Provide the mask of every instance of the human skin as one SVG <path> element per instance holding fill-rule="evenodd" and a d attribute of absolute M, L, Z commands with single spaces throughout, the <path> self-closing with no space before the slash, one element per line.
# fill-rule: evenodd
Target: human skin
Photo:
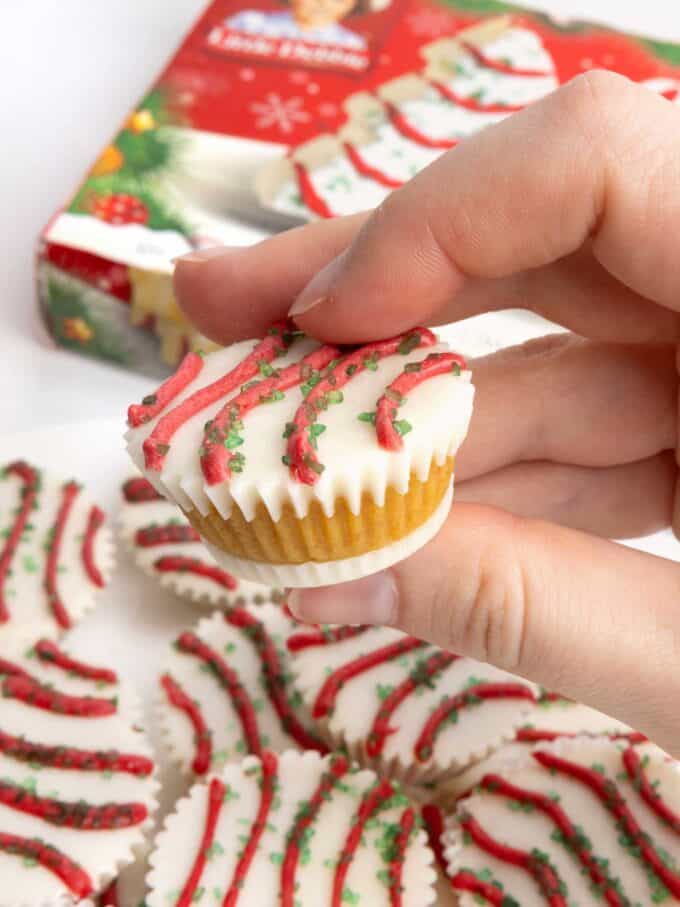
<path fill-rule="evenodd" d="M 291 4 L 294 16 L 299 25 L 304 29 L 317 28 L 333 24 L 342 20 L 353 10 L 357 0 L 292 0 Z"/>
<path fill-rule="evenodd" d="M 680 108 L 617 75 L 593 71 L 575 79 L 553 95 L 456 146 L 371 212 L 303 226 L 249 248 L 193 253 L 178 262 L 174 281 L 180 305 L 202 332 L 222 343 L 257 335 L 288 310 L 305 331 L 325 341 L 356 343 L 391 335 L 419 324 L 438 325 L 488 311 L 520 307 L 542 314 L 575 333 L 533 341 L 471 363 L 477 392 L 471 430 L 456 463 L 456 500 L 442 532 L 418 553 L 387 571 L 346 585 L 292 592 L 289 605 L 301 619 L 312 622 L 359 622 L 391 625 L 456 651 L 497 665 L 608 712 L 642 731 L 680 758 L 680 565 L 609 541 L 680 524 L 677 496 L 678 378 L 675 348 L 680 340 Z"/>

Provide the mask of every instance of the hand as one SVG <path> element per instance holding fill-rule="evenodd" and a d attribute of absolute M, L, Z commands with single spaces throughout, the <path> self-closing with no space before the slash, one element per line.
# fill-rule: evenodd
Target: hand
<path fill-rule="evenodd" d="M 625 720 L 680 757 L 680 566 L 603 539 L 639 535 L 672 523 L 678 405 L 675 348 L 680 334 L 680 109 L 620 77 L 594 71 L 578 78 L 543 101 L 460 144 L 387 199 L 375 212 L 314 224 L 284 233 L 252 248 L 189 256 L 176 267 L 176 292 L 186 312 L 202 331 L 222 343 L 257 335 L 289 309 L 304 330 L 326 341 L 356 343 L 394 334 L 420 323 L 440 324 L 490 310 L 524 306 L 580 334 L 545 338 L 472 363 L 477 402 L 470 433 L 458 459 L 456 500 L 445 528 L 422 551 L 386 572 L 343 586 L 293 592 L 290 604 L 307 621 L 385 623 L 534 680 Z"/>

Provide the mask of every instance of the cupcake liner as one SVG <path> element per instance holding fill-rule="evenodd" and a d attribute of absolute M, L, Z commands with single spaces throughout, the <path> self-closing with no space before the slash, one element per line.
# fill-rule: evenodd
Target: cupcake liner
<path fill-rule="evenodd" d="M 172 761 L 180 766 L 184 773 L 200 776 L 222 769 L 227 763 L 240 761 L 248 753 L 259 755 L 264 748 L 280 752 L 289 749 L 316 749 L 326 752 L 327 747 L 315 731 L 314 724 L 292 680 L 290 657 L 286 648 L 286 640 L 298 626 L 278 604 L 237 607 L 227 614 L 217 613 L 200 621 L 195 630 L 181 635 L 165 659 L 159 680 L 159 694 L 156 701 L 157 722 L 164 745 Z"/>
<path fill-rule="evenodd" d="M 237 604 L 265 602 L 282 598 L 282 591 L 240 579 L 221 569 L 200 541 L 179 508 L 170 502 L 159 497 L 151 485 L 141 477 L 132 477 L 122 486 L 122 501 L 119 516 L 120 535 L 138 567 L 176 594 L 202 607 L 230 607 Z"/>
<path fill-rule="evenodd" d="M 151 830 L 158 801 L 159 786 L 151 747 L 135 722 L 140 710 L 138 698 L 127 686 L 119 684 L 106 669 L 75 660 L 68 652 L 49 650 L 52 661 L 41 660 L 36 646 L 31 657 L 0 661 L 0 795 L 2 799 L 0 830 L 9 849 L 0 850 L 0 880 L 3 884 L 3 907 L 35 907 L 39 904 L 74 905 L 106 887 L 140 853 Z M 49 868 L 57 854 L 44 848 L 55 848 L 70 868 L 63 878 Z"/>
<path fill-rule="evenodd" d="M 417 813 L 397 787 L 377 778 L 373 772 L 352 767 L 344 757 L 288 752 L 278 757 L 266 753 L 263 761 L 251 756 L 192 788 L 188 796 L 180 801 L 158 836 L 147 881 L 149 888 L 148 907 L 166 907 L 181 896 L 195 897 L 198 890 L 209 891 L 222 900 L 231 888 L 239 890 L 239 907 L 294 903 L 299 907 L 314 907 L 332 903 L 331 892 L 335 883 L 341 887 L 343 904 L 359 898 L 374 907 L 388 907 L 393 902 L 389 889 L 399 887 L 402 907 L 427 907 L 435 902 L 433 856 L 426 843 L 425 833 L 417 827 Z"/>
<path fill-rule="evenodd" d="M 23 461 L 14 461 L 0 470 L 0 555 L 5 566 L 0 572 L 0 648 L 5 652 L 16 651 L 26 639 L 44 636 L 56 638 L 74 625 L 95 606 L 97 597 L 110 578 L 114 565 L 114 542 L 103 513 L 82 487 L 77 482 L 60 480 Z"/>
<path fill-rule="evenodd" d="M 291 588 L 311 587 L 335 584 L 357 579 L 381 571 L 407 558 L 421 548 L 437 534 L 448 516 L 453 498 L 453 484 L 451 484 L 437 508 L 428 520 L 411 533 L 398 541 L 356 557 L 320 563 L 310 561 L 302 564 L 276 564 L 240 559 L 228 554 L 206 540 L 206 547 L 218 563 L 238 576 L 253 581 Z"/>
<path fill-rule="evenodd" d="M 479 790 L 462 800 L 456 812 L 448 817 L 442 845 L 453 889 L 458 891 L 461 907 L 472 907 L 484 900 L 485 886 L 525 907 L 544 904 L 550 891 L 558 891 L 568 903 L 599 904 L 614 892 L 625 903 L 651 903 L 680 899 L 680 775 L 673 760 L 653 745 L 579 737 L 535 746 L 530 752 L 509 757 L 506 765 L 485 778 Z"/>
<path fill-rule="evenodd" d="M 387 627 L 327 628 L 317 630 L 301 629 L 288 640 L 297 684 L 308 707 L 334 749 L 346 750 L 355 761 L 410 786 L 439 783 L 485 756 L 503 741 L 513 737 L 538 695 L 535 686 L 495 667 L 457 656 Z"/>

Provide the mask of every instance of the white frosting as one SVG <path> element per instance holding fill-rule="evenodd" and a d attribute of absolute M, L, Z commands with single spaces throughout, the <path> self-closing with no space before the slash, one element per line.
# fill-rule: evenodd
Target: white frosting
<path fill-rule="evenodd" d="M 131 863 L 150 828 L 158 787 L 155 775 L 139 776 L 122 772 L 113 773 L 52 768 L 20 761 L 0 752 L 0 779 L 22 786 L 40 796 L 70 802 L 84 801 L 93 805 L 116 803 L 138 803 L 148 807 L 149 820 L 132 828 L 92 831 L 60 827 L 5 805 L 0 805 L 0 832 L 42 841 L 57 848 L 87 872 L 97 890 L 103 888 L 122 868 Z M 136 698 L 130 688 L 80 678 L 54 665 L 45 664 L 34 655 L 11 660 L 40 682 L 68 695 L 119 699 L 116 713 L 100 717 L 76 717 L 45 711 L 4 695 L 0 676 L 0 728 L 3 733 L 37 744 L 101 751 L 111 750 L 151 758 L 151 750 L 143 733 L 132 721 L 139 710 Z M 24 907 L 43 904 L 64 907 L 77 902 L 56 875 L 41 866 L 0 851 L 0 888 L 3 907 Z"/>
<path fill-rule="evenodd" d="M 345 582 L 361 578 L 387 568 L 405 559 L 418 550 L 434 537 L 444 523 L 449 513 L 453 496 L 453 482 L 436 510 L 428 520 L 411 533 L 396 542 L 359 556 L 327 562 L 310 562 L 302 564 L 270 564 L 236 558 L 206 542 L 206 546 L 217 562 L 237 575 L 289 588 L 308 588 Z"/>
<path fill-rule="evenodd" d="M 138 544 L 136 537 L 139 530 L 147 527 L 172 525 L 189 526 L 188 521 L 179 508 L 167 500 L 158 500 L 130 502 L 123 497 L 119 517 L 122 537 L 132 554 L 136 564 L 148 574 L 153 576 L 165 587 L 186 598 L 204 605 L 227 607 L 242 601 L 259 603 L 269 600 L 273 591 L 268 586 L 235 578 L 236 588 L 231 591 L 215 579 L 185 570 L 159 570 L 156 565 L 159 559 L 168 556 L 185 557 L 208 567 L 217 567 L 215 560 L 200 542 L 167 542 L 149 547 Z"/>
<path fill-rule="evenodd" d="M 201 621 L 194 632 L 225 660 L 238 677 L 256 712 L 257 725 L 263 747 L 279 752 L 299 746 L 282 724 L 270 697 L 262 659 L 247 630 L 233 626 L 219 613 Z M 227 763 L 239 761 L 249 751 L 238 714 L 228 693 L 200 659 L 173 646 L 160 674 L 168 674 L 199 707 L 211 736 L 212 752 L 211 771 L 219 771 Z M 293 686 L 290 661 L 286 645 L 287 638 L 299 627 L 277 604 L 266 604 L 259 606 L 246 606 L 245 610 L 259 621 L 263 630 L 276 646 L 282 671 L 279 683 L 297 718 L 306 729 L 311 730 L 312 724 L 299 694 Z M 171 705 L 163 692 L 160 699 L 160 722 L 165 742 L 172 756 L 186 772 L 190 772 L 196 751 L 193 727 L 184 713 Z"/>
<path fill-rule="evenodd" d="M 553 798 L 592 844 L 592 856 L 620 883 L 621 889 L 631 904 L 677 903 L 673 896 L 660 897 L 660 882 L 626 842 L 615 818 L 588 787 L 574 779 L 541 766 L 529 753 L 496 773 L 515 785 Z M 512 847 L 531 852 L 535 848 L 546 855 L 566 887 L 564 895 L 569 904 L 587 905 L 604 903 L 594 894 L 589 876 L 579 861 L 559 839 L 554 823 L 542 811 L 522 809 L 505 797 L 483 790 L 462 801 L 458 815 L 469 814 L 495 839 Z M 581 738 L 537 747 L 589 768 L 593 767 L 616 784 L 634 818 L 659 852 L 663 852 L 677 873 L 680 868 L 680 837 L 652 811 L 628 776 L 622 761 L 623 743 Z M 523 907 L 544 905 L 546 900 L 529 874 L 486 853 L 461 831 L 456 818 L 451 818 L 444 839 L 446 856 L 451 876 L 463 868 L 479 874 L 489 882 L 494 879 L 503 886 L 504 892 Z M 680 814 L 680 772 L 656 747 L 646 745 L 636 748 L 645 763 L 644 772 L 664 801 L 676 814 Z M 473 894 L 460 893 L 460 907 L 472 907 L 478 903 Z"/>
<path fill-rule="evenodd" d="M 345 682 L 338 694 L 330 717 L 326 719 L 328 732 L 338 746 L 347 746 L 354 755 L 391 776 L 393 772 L 410 782 L 438 780 L 486 754 L 492 746 L 512 736 L 525 719 L 531 704 L 527 699 L 489 699 L 460 708 L 456 722 L 446 721 L 435 739 L 431 756 L 425 761 L 417 761 L 415 753 L 416 744 L 430 714 L 446 699 L 452 698 L 478 683 L 521 683 L 534 690 L 532 685 L 494 667 L 466 658 L 459 658 L 411 692 L 391 714 L 388 733 L 380 756 L 372 759 L 364 748 L 383 701 L 394 688 L 406 681 L 430 658 L 441 651 L 434 645 L 425 646 L 375 666 Z M 365 655 L 409 637 L 399 631 L 384 627 L 373 627 L 355 637 L 303 649 L 293 654 L 293 665 L 297 683 L 311 711 L 329 674 Z"/>
<path fill-rule="evenodd" d="M 54 638 L 63 633 L 51 610 L 44 584 L 48 555 L 47 544 L 62 502 L 62 491 L 65 481 L 40 471 L 40 484 L 35 507 L 31 512 L 26 528 L 12 558 L 4 586 L 4 594 L 10 621 L 0 624 L 0 648 L 3 652 L 16 651 L 27 640 L 45 636 Z M 83 537 L 94 502 L 85 489 L 81 489 L 72 504 L 62 537 L 57 566 L 56 579 L 58 593 L 72 623 L 76 623 L 95 606 L 100 589 L 93 583 L 85 568 L 82 555 Z M 21 503 L 21 493 L 25 486 L 23 480 L 13 473 L 0 474 L 0 553 L 16 520 Z M 95 533 L 93 549 L 94 561 L 106 581 L 110 578 L 114 563 L 113 533 L 104 524 Z"/>
<path fill-rule="evenodd" d="M 330 763 L 316 754 L 287 752 L 279 758 L 277 796 L 239 896 L 239 907 L 263 907 L 280 903 L 281 863 L 289 835 L 301 807 L 311 799 Z M 301 907 L 319 907 L 330 904 L 335 867 L 347 839 L 363 795 L 373 787 L 377 779 L 372 771 L 354 769 L 337 784 L 323 803 L 305 841 L 305 855 L 299 860 L 296 875 L 295 903 Z M 229 766 L 220 777 L 233 794 L 222 806 L 214 839 L 219 845 L 206 863 L 199 885 L 220 903 L 232 877 L 238 856 L 246 842 L 261 801 L 259 761 L 251 756 L 238 766 Z M 208 785 L 197 783 L 186 798 L 182 799 L 158 838 L 156 851 L 151 858 L 152 870 L 147 880 L 151 891 L 147 899 L 148 907 L 173 907 L 193 867 L 206 820 Z M 390 898 L 383 874 L 388 867 L 381 846 L 389 827 L 399 822 L 408 804 L 400 801 L 377 814 L 377 821 L 367 825 L 345 878 L 345 902 L 370 907 L 390 907 Z M 419 831 L 410 838 L 402 870 L 402 907 L 427 907 L 434 902 L 432 855 L 426 844 L 424 832 Z"/>
<path fill-rule="evenodd" d="M 245 458 L 245 468 L 228 481 L 212 486 L 205 485 L 198 460 L 206 422 L 222 408 L 229 398 L 203 410 L 183 425 L 174 436 L 161 474 L 146 470 L 141 445 L 154 428 L 157 419 L 127 433 L 128 449 L 134 461 L 161 493 L 179 503 L 185 510 L 195 508 L 206 514 L 210 502 L 226 520 L 235 501 L 248 521 L 254 518 L 258 502 L 263 502 L 274 521 L 280 519 L 283 503 L 291 502 L 298 516 L 304 517 L 312 500 L 319 500 L 327 516 L 332 516 L 336 499 L 344 496 L 354 514 L 359 512 L 362 493 L 367 490 L 381 507 L 388 485 L 405 494 L 412 470 L 423 482 L 428 476 L 432 462 L 441 464 L 457 451 L 465 436 L 472 410 L 473 392 L 469 373 L 439 375 L 414 389 L 399 410 L 399 418 L 411 422 L 412 430 L 403 437 L 403 449 L 395 453 L 379 446 L 373 426 L 358 419 L 359 414 L 373 409 L 387 386 L 401 373 L 406 363 L 420 361 L 431 353 L 448 351 L 448 345 L 438 344 L 403 355 L 397 354 L 380 361 L 376 370 L 359 372 L 343 387 L 344 402 L 329 407 L 319 419 L 327 428 L 319 440 L 319 458 L 326 469 L 313 487 L 294 481 L 281 459 L 287 448 L 282 432 L 304 399 L 299 386 L 288 391 L 283 400 L 258 406 L 245 416 L 240 451 Z M 228 373 L 251 351 L 257 341 L 246 341 L 207 356 L 202 372 L 176 400 L 175 405 L 192 393 Z M 274 361 L 277 368 L 282 368 L 311 351 L 317 345 L 308 338 L 294 343 L 287 354 Z"/>

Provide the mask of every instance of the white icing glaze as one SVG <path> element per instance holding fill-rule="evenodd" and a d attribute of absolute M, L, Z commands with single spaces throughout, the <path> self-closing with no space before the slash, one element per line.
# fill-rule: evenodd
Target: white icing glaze
<path fill-rule="evenodd" d="M 298 565 L 270 564 L 236 558 L 207 543 L 206 546 L 217 562 L 238 575 L 264 583 L 283 586 L 288 588 L 309 587 L 345 582 L 375 573 L 405 559 L 425 545 L 440 529 L 448 516 L 453 496 L 453 482 L 438 507 L 429 519 L 415 530 L 398 541 L 368 553 L 350 558 L 326 562 L 310 562 Z"/>
<path fill-rule="evenodd" d="M 491 747 L 512 736 L 525 719 L 532 703 L 528 700 L 514 698 L 484 700 L 459 708 L 456 722 L 446 721 L 436 738 L 430 757 L 420 762 L 416 757 L 416 744 L 430 714 L 445 700 L 465 692 L 471 685 L 483 683 L 519 683 L 534 691 L 532 685 L 494 667 L 466 658 L 459 658 L 418 686 L 392 712 L 383 748 L 378 756 L 370 756 L 365 747 L 381 707 L 389 693 L 412 676 L 432 656 L 444 653 L 435 646 L 425 646 L 375 666 L 345 682 L 337 696 L 333 711 L 325 721 L 328 732 L 338 746 L 346 746 L 353 755 L 391 777 L 394 773 L 411 783 L 439 780 L 487 754 Z M 297 683 L 311 711 L 329 673 L 381 648 L 410 638 L 399 631 L 384 627 L 373 627 L 355 637 L 293 652 L 293 665 Z M 303 637 L 306 631 L 303 627 L 299 632 Z"/>
<path fill-rule="evenodd" d="M 51 610 L 44 584 L 48 555 L 47 545 L 62 502 L 62 491 L 65 481 L 38 470 L 40 474 L 40 485 L 37 496 L 37 506 L 32 510 L 25 530 L 11 560 L 9 572 L 4 583 L 4 595 L 10 619 L 0 625 L 0 648 L 3 652 L 16 651 L 28 640 L 46 636 L 54 639 L 63 632 Z M 82 553 L 83 537 L 94 502 L 82 488 L 74 500 L 65 526 L 59 553 L 56 578 L 58 593 L 72 623 L 76 623 L 95 606 L 100 589 L 95 585 L 85 569 Z M 0 474 L 0 554 L 15 522 L 24 486 L 22 479 L 13 473 Z M 114 564 L 114 550 L 112 534 L 108 526 L 102 525 L 95 534 L 93 548 L 94 561 L 106 582 L 110 577 Z"/>
<path fill-rule="evenodd" d="M 660 883 L 632 847 L 628 846 L 616 820 L 590 789 L 577 780 L 545 768 L 528 753 L 495 772 L 513 785 L 546 795 L 555 800 L 576 827 L 582 830 L 592 847 L 592 855 L 620 884 L 621 890 L 633 905 L 678 902 L 671 896 L 661 897 Z M 531 852 L 536 849 L 546 855 L 566 887 L 563 893 L 569 904 L 596 905 L 603 903 L 603 897 L 593 892 L 590 879 L 580 862 L 560 840 L 553 822 L 539 809 L 520 809 L 504 796 L 483 789 L 462 801 L 457 816 L 469 814 L 495 839 L 512 847 Z M 578 738 L 537 747 L 538 751 L 552 753 L 588 768 L 592 767 L 616 784 L 634 818 L 656 847 L 665 854 L 677 873 L 680 866 L 680 837 L 652 811 L 626 773 L 621 756 L 627 744 L 586 738 Z M 545 905 L 546 901 L 537 884 L 528 873 L 485 852 L 467 835 L 463 835 L 457 817 L 450 817 L 444 838 L 445 852 L 451 877 L 463 869 L 479 873 L 489 882 L 493 878 L 503 886 L 504 892 L 523 907 Z M 636 747 L 645 764 L 644 772 L 664 801 L 676 814 L 680 814 L 680 776 L 677 766 L 652 745 Z M 460 907 L 473 907 L 480 903 L 472 893 L 460 893 Z"/>
<path fill-rule="evenodd" d="M 422 480 L 427 479 L 432 461 L 440 464 L 457 450 L 465 436 L 472 410 L 473 390 L 468 372 L 438 376 L 414 389 L 399 410 L 399 418 L 410 422 L 413 430 L 405 435 L 402 451 L 388 452 L 378 444 L 373 426 L 358 419 L 360 413 L 373 409 L 389 383 L 399 375 L 407 362 L 418 362 L 431 353 L 450 351 L 444 343 L 381 359 L 376 370 L 359 372 L 343 387 L 344 402 L 330 406 L 320 419 L 327 429 L 319 440 L 319 457 L 326 469 L 313 487 L 294 481 L 281 459 L 286 450 L 282 432 L 304 399 L 299 386 L 288 391 L 283 400 L 257 407 L 244 418 L 243 444 L 238 450 L 245 456 L 245 468 L 226 482 L 207 487 L 200 470 L 199 455 L 205 423 L 223 407 L 229 397 L 195 415 L 175 433 L 161 474 L 146 469 L 141 445 L 154 428 L 157 418 L 127 433 L 129 455 L 159 491 L 185 508 L 205 513 L 210 502 L 226 520 L 235 501 L 248 521 L 254 518 L 258 502 L 262 501 L 274 520 L 280 519 L 283 503 L 291 502 L 298 516 L 304 517 L 312 500 L 319 500 L 326 514 L 332 516 L 336 499 L 344 497 L 354 513 L 359 513 L 362 492 L 369 491 L 380 507 L 388 485 L 405 494 L 412 470 Z M 176 400 L 175 404 L 230 371 L 253 349 L 256 341 L 246 341 L 207 356 L 203 371 Z M 287 354 L 274 361 L 277 368 L 285 367 L 318 346 L 311 340 L 305 339 L 295 342 Z"/>
<path fill-rule="evenodd" d="M 263 746 L 278 752 L 299 747 L 294 738 L 285 729 L 270 698 L 262 660 L 247 630 L 232 626 L 221 612 L 201 621 L 194 632 L 225 660 L 238 677 L 255 709 L 257 724 Z M 169 675 L 199 707 L 211 735 L 212 753 L 210 771 L 219 771 L 225 764 L 238 761 L 248 753 L 248 747 L 236 709 L 228 693 L 200 659 L 173 646 L 160 674 Z M 245 610 L 260 623 L 265 633 L 275 644 L 282 672 L 279 682 L 296 716 L 307 730 L 311 730 L 312 722 L 292 681 L 290 660 L 286 646 L 287 638 L 299 627 L 277 604 L 266 604 L 258 606 L 246 606 Z M 193 727 L 185 714 L 170 704 L 163 692 L 160 699 L 160 723 L 165 742 L 172 756 L 186 772 L 190 772 L 196 751 Z"/>
<path fill-rule="evenodd" d="M 0 804 L 0 832 L 42 841 L 57 848 L 87 872 L 96 890 L 101 889 L 127 865 L 131 863 L 150 829 L 159 785 L 155 776 L 55 768 L 18 760 L 0 751 L 0 778 L 26 788 L 38 796 L 70 802 L 84 802 L 94 805 L 117 803 L 140 803 L 148 809 L 149 819 L 131 828 L 90 831 L 59 826 Z M 152 759 L 151 750 L 144 735 L 134 721 L 139 712 L 138 699 L 128 687 L 80 678 L 57 666 L 44 663 L 32 655 L 11 658 L 12 662 L 40 682 L 64 694 L 117 700 L 117 710 L 109 715 L 87 718 L 45 711 L 4 695 L 0 674 L 0 729 L 3 733 L 45 746 L 61 746 L 98 752 L 111 750 Z M 67 907 L 77 901 L 53 873 L 29 860 L 0 851 L 0 896 L 3 907 L 44 905 Z"/>
<path fill-rule="evenodd" d="M 158 568 L 157 563 L 162 558 L 168 556 L 189 558 L 212 569 L 218 565 L 203 544 L 197 541 L 183 542 L 171 542 L 145 547 L 137 543 L 138 530 L 154 526 L 160 527 L 170 525 L 189 526 L 188 521 L 180 509 L 167 500 L 157 500 L 130 502 L 123 496 L 119 515 L 121 534 L 137 565 L 148 574 L 153 576 L 165 587 L 184 597 L 203 605 L 228 607 L 237 602 L 263 602 L 269 600 L 273 591 L 268 586 L 234 578 L 237 587 L 233 590 L 227 588 L 215 578 L 181 569 L 171 570 Z"/>
<path fill-rule="evenodd" d="M 281 862 L 289 834 L 301 807 L 314 795 L 330 762 L 311 752 L 300 754 L 288 751 L 279 758 L 277 796 L 251 866 L 239 895 L 239 907 L 261 907 L 280 903 Z M 305 856 L 297 864 L 295 902 L 300 907 L 319 907 L 330 904 L 335 865 L 345 843 L 362 796 L 373 787 L 377 779 L 373 772 L 355 769 L 326 797 L 305 841 Z M 205 823 L 208 788 L 206 784 L 196 784 L 166 822 L 151 860 L 152 869 L 147 880 L 151 892 L 147 899 L 148 907 L 173 907 L 192 869 Z M 199 886 L 221 901 L 232 877 L 238 853 L 242 850 L 260 805 L 259 760 L 249 757 L 238 766 L 228 766 L 220 777 L 234 796 L 228 797 L 219 814 L 215 840 L 220 846 L 206 863 Z M 345 889 L 358 897 L 353 903 L 370 907 L 390 907 L 389 892 L 381 874 L 388 866 L 381 855 L 380 843 L 387 826 L 399 821 L 407 805 L 401 802 L 384 810 L 366 827 L 359 846 L 347 872 Z M 432 855 L 426 844 L 424 832 L 419 831 L 409 840 L 402 872 L 402 907 L 427 907 L 434 902 Z"/>

